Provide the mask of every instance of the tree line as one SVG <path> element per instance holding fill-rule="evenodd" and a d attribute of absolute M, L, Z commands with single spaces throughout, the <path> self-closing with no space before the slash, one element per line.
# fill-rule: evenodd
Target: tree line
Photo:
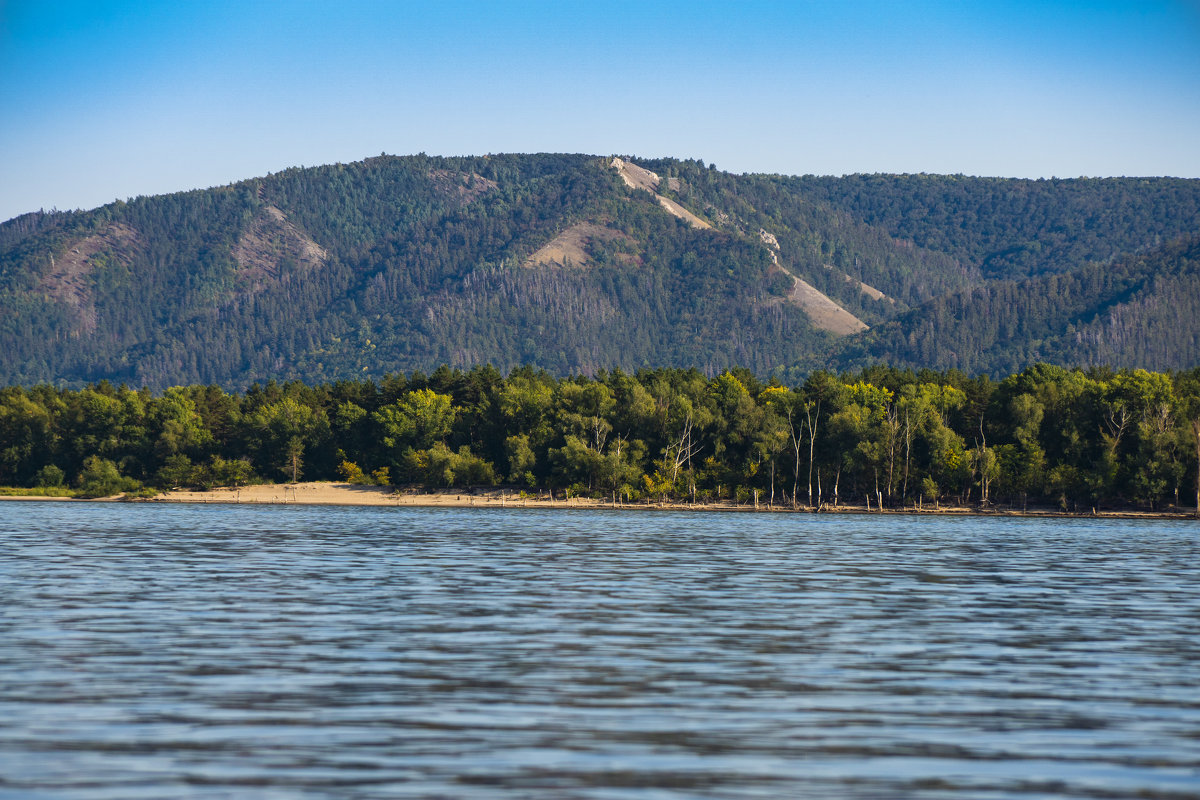
<path fill-rule="evenodd" d="M 330 480 L 434 488 L 500 485 L 628 502 L 661 500 L 754 502 L 808 508 L 849 503 L 891 508 L 940 503 L 1019 506 L 1164 508 L 1200 500 L 1200 368 L 1174 373 L 1106 369 L 1072 370 L 1039 364 L 999 381 L 954 371 L 906 370 L 878 366 L 840 374 L 817 371 L 791 386 L 738 367 L 710 377 L 695 369 L 663 368 L 559 378 L 527 366 L 503 375 L 490 366 L 319 384 L 269 382 L 235 394 L 214 385 L 175 386 L 159 393 L 101 382 L 76 391 L 44 385 L 0 389 L 0 485 L 89 496 L 178 487 L 207 488 L 261 481 Z"/>

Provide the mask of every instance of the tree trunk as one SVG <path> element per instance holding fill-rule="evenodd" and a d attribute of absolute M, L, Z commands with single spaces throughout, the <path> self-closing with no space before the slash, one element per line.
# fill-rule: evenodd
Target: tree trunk
<path fill-rule="evenodd" d="M 815 437 L 810 429 L 810 442 L 808 488 L 808 503 L 811 508 L 813 504 L 813 472 Z"/>
<path fill-rule="evenodd" d="M 794 476 L 792 494 L 792 504 L 794 509 L 797 508 L 798 502 L 797 498 L 798 490 L 798 479 L 800 468 L 800 447 L 802 439 L 796 435 L 795 425 L 792 418 L 792 413 L 791 406 L 789 406 L 788 420 L 794 454 Z"/>
<path fill-rule="evenodd" d="M 775 491 L 775 459 L 772 457 L 770 464 L 770 491 L 768 503 L 769 508 L 773 507 Z"/>
<path fill-rule="evenodd" d="M 815 413 L 806 403 L 805 410 L 810 443 L 809 462 L 808 489 L 808 498 L 810 509 L 813 505 L 813 469 L 815 457 L 815 441 L 819 425 L 819 418 L 821 405 L 821 401 L 818 399 L 815 409 Z"/>
<path fill-rule="evenodd" d="M 888 438 L 888 461 L 886 477 L 886 486 L 889 500 L 894 492 L 894 480 L 897 440 L 899 432 L 899 423 L 898 412 L 895 406 L 891 405 L 887 408 L 886 419 Z"/>

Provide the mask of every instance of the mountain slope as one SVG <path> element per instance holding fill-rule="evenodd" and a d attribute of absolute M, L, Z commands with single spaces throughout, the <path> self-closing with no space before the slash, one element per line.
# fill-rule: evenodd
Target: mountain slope
<path fill-rule="evenodd" d="M 218 188 L 114 203 L 93 211 L 26 215 L 0 225 L 0 383 L 78 383 L 106 379 L 153 387 L 202 381 L 238 386 L 270 378 L 323 380 L 489 362 L 505 369 L 525 362 L 559 373 L 614 367 L 693 366 L 712 371 L 739 364 L 759 372 L 880 360 L 1005 371 L 1038 353 L 1067 360 L 1156 358 L 1160 368 L 1194 362 L 1172 292 L 1195 297 L 1192 274 L 1150 254 L 1153 247 L 1195 231 L 1200 212 L 1200 181 L 1133 179 L 1028 182 L 929 176 L 851 176 L 843 179 L 726 174 L 697 161 L 540 154 L 451 158 L 382 156 L 354 163 L 291 170 Z M 1102 290 L 1063 327 L 1060 313 L 1122 253 L 1143 255 L 1141 278 Z M 980 320 L 1015 308 L 1029 313 L 994 337 Z"/>
<path fill-rule="evenodd" d="M 215 190 L 137 200 L 58 220 L 59 224 L 21 237 L 0 258 L 0 304 L 7 310 L 0 335 L 12 359 L 5 362 L 5 381 L 114 379 L 153 386 L 194 381 L 242 384 L 271 377 L 320 379 L 486 361 L 505 367 L 529 362 L 558 372 L 658 363 L 698 364 L 713 369 L 742 362 L 763 370 L 804 358 L 824 342 L 801 311 L 780 303 L 768 280 L 769 255 L 758 241 L 712 230 L 697 230 L 669 215 L 647 193 L 629 190 L 603 160 L 584 156 L 496 156 L 477 159 L 381 158 L 355 164 L 288 172 Z M 580 225 L 588 226 L 590 270 L 522 266 L 551 242 Z M 83 252 L 71 286 L 55 294 L 44 286 L 58 264 L 75 251 Z M 716 347 L 708 344 L 714 329 L 726 332 Z"/>
<path fill-rule="evenodd" d="M 1017 279 L 1067 271 L 1090 261 L 1104 261 L 1196 231 L 1200 216 L 1200 199 L 1195 180 L 1168 178 L 1055 179 L 1035 180 L 921 175 L 857 175 L 840 178 L 812 177 L 786 179 L 786 183 L 812 199 L 822 201 L 899 239 L 949 255 L 977 268 L 986 279 Z"/>
<path fill-rule="evenodd" d="M 935 363 L 975 373 L 1003 374 L 1040 361 L 1079 365 L 1136 365 L 1150 369 L 1178 368 L 1195 362 L 1200 351 L 1200 236 L 1193 236 L 1106 264 L 1091 264 L 1074 271 L 1018 281 L 996 281 L 982 287 L 948 294 L 864 336 L 843 354 L 843 363 L 864 365 L 881 361 L 918 368 Z"/>

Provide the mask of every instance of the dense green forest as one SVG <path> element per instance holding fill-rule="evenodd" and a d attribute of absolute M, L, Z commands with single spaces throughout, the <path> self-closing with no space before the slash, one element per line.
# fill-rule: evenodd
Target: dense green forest
<path fill-rule="evenodd" d="M 1106 263 L 1092 263 L 1073 271 L 1019 280 L 999 280 L 971 289 L 948 293 L 861 336 L 845 350 L 846 356 L 871 362 L 886 358 L 895 365 L 949 364 L 964 371 L 1005 374 L 1039 361 L 1089 366 L 1113 362 L 1163 369 L 1195 361 L 1200 351 L 1200 237 L 1183 238 L 1137 255 L 1127 255 Z"/>
<path fill-rule="evenodd" d="M 918 175 L 829 178 L 728 174 L 696 160 L 640 160 L 661 178 L 657 193 L 698 215 L 710 228 L 693 227 L 667 212 L 652 193 L 627 187 L 607 157 L 537 154 L 451 158 L 382 156 L 359 162 L 285 171 L 219 188 L 117 202 L 92 211 L 32 213 L 0 223 L 0 384 L 80 386 L 104 380 L 160 390 L 173 385 L 214 383 L 236 389 L 272 379 L 319 383 L 490 363 L 505 371 L 528 364 L 556 375 L 661 367 L 695 367 L 708 377 L 738 366 L 791 379 L 817 369 L 859 369 L 878 362 L 1003 376 L 1034 362 L 1176 369 L 1195 367 L 1200 330 L 1195 259 L 1200 181 L 1163 178 L 1020 180 Z M 796 296 L 798 278 L 871 328 L 853 336 L 830 332 Z"/>
<path fill-rule="evenodd" d="M 503 485 L 625 500 L 750 500 L 800 508 L 869 500 L 879 508 L 945 501 L 982 505 L 1159 508 L 1200 501 L 1200 368 L 1172 374 L 1122 369 L 1069 370 L 1041 363 L 999 381 L 960 373 L 872 368 L 838 375 L 817 370 L 796 386 L 761 380 L 742 367 L 709 378 L 696 369 L 665 368 L 558 378 L 526 366 L 506 375 L 489 366 L 311 385 L 270 382 L 233 395 L 212 384 L 174 387 L 158 394 L 103 382 L 76 391 L 44 385 L 0 390 L 0 483 L 52 493 L 65 486 L 89 497 L 153 487 L 237 485 L 259 480 L 328 480 L 433 487 Z"/>

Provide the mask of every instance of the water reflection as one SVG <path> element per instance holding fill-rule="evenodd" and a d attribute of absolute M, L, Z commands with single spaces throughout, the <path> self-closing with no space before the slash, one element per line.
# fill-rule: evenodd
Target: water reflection
<path fill-rule="evenodd" d="M 1155 522 L 995 520 L 490 510 L 186 507 L 8 503 L 0 505 L 0 797 L 780 797 L 1200 797 L 1200 577 L 1195 524 Z"/>

